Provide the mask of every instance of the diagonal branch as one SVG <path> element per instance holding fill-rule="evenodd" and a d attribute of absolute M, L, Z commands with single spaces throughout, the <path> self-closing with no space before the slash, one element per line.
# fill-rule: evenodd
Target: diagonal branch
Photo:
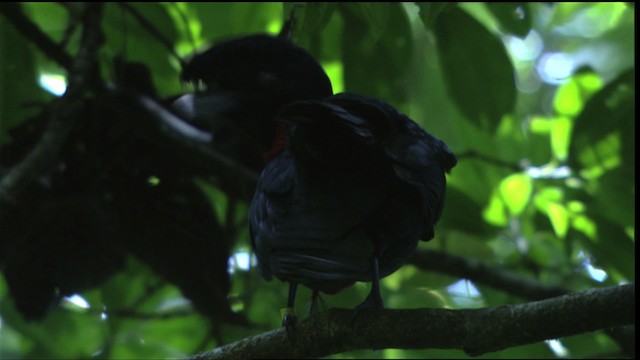
<path fill-rule="evenodd" d="M 0 205 L 4 205 L 14 203 L 20 194 L 31 182 L 50 168 L 56 160 L 73 126 L 75 118 L 80 108 L 83 95 L 91 84 L 97 69 L 97 52 L 103 41 L 100 24 L 102 4 L 88 4 L 83 17 L 83 32 L 79 51 L 73 62 L 69 75 L 69 85 L 65 94 L 54 104 L 48 126 L 40 141 L 30 153 L 4 177 L 0 181 Z"/>
<path fill-rule="evenodd" d="M 322 357 L 351 350 L 393 348 L 416 349 L 461 349 L 472 356 L 498 351 L 507 348 L 619 326 L 635 324 L 635 283 L 600 289 L 593 289 L 535 302 L 489 308 L 462 310 L 435 309 L 375 310 L 362 312 L 354 319 L 352 310 L 334 309 L 299 323 L 290 342 L 285 330 L 281 328 L 192 356 L 190 360 L 208 360 L 224 358 L 269 358 Z"/>
<path fill-rule="evenodd" d="M 125 2 L 121 2 L 117 4 L 131 14 L 140 24 L 144 28 L 162 44 L 163 44 L 168 51 L 175 57 L 182 67 L 184 66 L 184 60 L 176 53 L 172 42 L 166 39 L 161 32 L 157 29 L 155 25 L 149 21 L 132 5 Z"/>
<path fill-rule="evenodd" d="M 63 48 L 54 42 L 35 24 L 24 14 L 20 3 L 9 2 L 0 4 L 0 14 L 4 15 L 7 21 L 11 23 L 14 27 L 35 45 L 39 49 L 65 69 L 70 70 L 74 64 L 74 60 L 69 54 L 65 52 Z"/>

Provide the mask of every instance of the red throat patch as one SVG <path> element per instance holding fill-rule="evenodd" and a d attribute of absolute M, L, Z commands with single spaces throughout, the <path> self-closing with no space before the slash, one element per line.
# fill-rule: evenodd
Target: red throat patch
<path fill-rule="evenodd" d="M 287 134 L 288 127 L 286 123 L 282 122 L 278 122 L 276 126 L 274 140 L 270 149 L 263 153 L 263 160 L 265 164 L 269 163 L 272 160 L 277 156 L 285 149 L 287 142 L 286 138 Z"/>

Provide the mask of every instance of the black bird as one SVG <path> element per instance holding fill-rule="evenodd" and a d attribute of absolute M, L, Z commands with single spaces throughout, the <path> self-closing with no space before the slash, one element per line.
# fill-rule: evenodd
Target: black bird
<path fill-rule="evenodd" d="M 284 326 L 294 325 L 296 319 L 292 312 L 297 284 L 302 284 L 318 292 L 336 293 L 357 281 L 373 282 L 371 292 L 358 309 L 383 306 L 379 290 L 379 280 L 395 271 L 407 261 L 421 239 L 426 241 L 434 237 L 434 226 L 442 214 L 446 187 L 445 173 L 455 166 L 456 158 L 443 142 L 421 129 L 415 122 L 386 103 L 369 97 L 346 93 L 333 96 L 328 77 L 317 62 L 309 53 L 282 37 L 254 35 L 222 43 L 195 57 L 184 70 L 184 79 L 203 82 L 209 87 L 205 93 L 180 100 L 174 107 L 188 118 L 199 118 L 219 123 L 233 123 L 254 139 L 261 149 L 265 163 L 251 204 L 249 217 L 251 240 L 263 278 L 275 277 L 290 284 L 288 307 L 284 317 Z"/>

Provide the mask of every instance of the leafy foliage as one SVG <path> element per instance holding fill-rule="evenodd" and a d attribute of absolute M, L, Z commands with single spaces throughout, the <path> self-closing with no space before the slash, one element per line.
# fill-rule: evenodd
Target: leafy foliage
<path fill-rule="evenodd" d="M 111 3 L 104 6 L 102 29 L 106 38 L 100 53 L 101 76 L 104 81 L 146 94 L 165 104 L 188 88 L 179 79 L 181 61 L 190 54 L 221 39 L 259 32 L 276 33 L 292 10 L 297 14 L 293 40 L 311 51 L 323 64 L 337 91 L 351 91 L 380 98 L 396 106 L 448 144 L 461 161 L 449 177 L 448 199 L 434 241 L 421 246 L 493 265 L 520 276 L 573 291 L 635 281 L 635 123 L 634 6 L 616 3 L 232 3 Z M 287 287 L 277 281 L 266 283 L 260 278 L 249 250 L 245 202 L 252 196 L 227 175 L 204 168 L 197 161 L 159 143 L 137 114 L 117 112 L 107 94 L 85 98 L 71 134 L 51 172 L 29 185 L 15 206 L 1 208 L 0 222 L 0 358 L 124 358 L 181 357 L 279 326 L 279 308 L 285 304 Z M 60 93 L 49 89 L 68 73 L 50 53 L 42 53 L 8 15 L 17 5 L 0 5 L 0 50 L 0 182 L 38 142 Z M 499 305 L 527 300 L 479 280 L 474 283 L 442 270 L 426 271 L 411 263 L 382 281 L 382 294 L 389 308 L 437 307 L 462 308 Z M 80 8 L 72 3 L 27 3 L 19 7 L 31 21 L 65 51 L 74 55 L 80 46 Z M 618 353 L 619 345 L 602 332 L 560 339 L 561 345 L 535 344 L 493 353 L 489 357 L 592 357 Z M 373 353 L 358 351 L 334 357 L 464 357 L 462 351 L 388 349 Z M 330 307 L 353 307 L 369 292 L 366 284 L 359 284 L 324 300 Z M 310 297 L 310 291 L 300 288 L 299 300 Z"/>

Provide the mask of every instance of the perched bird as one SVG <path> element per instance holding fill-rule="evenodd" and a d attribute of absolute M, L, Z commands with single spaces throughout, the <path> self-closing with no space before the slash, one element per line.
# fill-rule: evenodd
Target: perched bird
<path fill-rule="evenodd" d="M 371 293 L 357 309 L 383 307 L 378 281 L 401 267 L 413 253 L 419 241 L 434 238 L 434 227 L 443 212 L 446 184 L 445 173 L 455 166 L 457 159 L 443 142 L 420 128 L 415 122 L 385 102 L 364 96 L 346 93 L 333 95 L 328 77 L 311 54 L 281 36 L 253 35 L 221 43 L 193 59 L 184 70 L 184 79 L 206 83 L 208 91 L 178 101 L 174 107 L 188 118 L 199 117 L 210 121 L 235 124 L 258 144 L 264 156 L 264 164 L 250 208 L 249 219 L 251 241 L 261 273 L 268 280 L 275 277 L 290 284 L 289 300 L 283 323 L 289 328 L 296 320 L 292 311 L 297 285 L 302 284 L 317 292 L 335 293 L 359 281 L 372 282 Z"/>

